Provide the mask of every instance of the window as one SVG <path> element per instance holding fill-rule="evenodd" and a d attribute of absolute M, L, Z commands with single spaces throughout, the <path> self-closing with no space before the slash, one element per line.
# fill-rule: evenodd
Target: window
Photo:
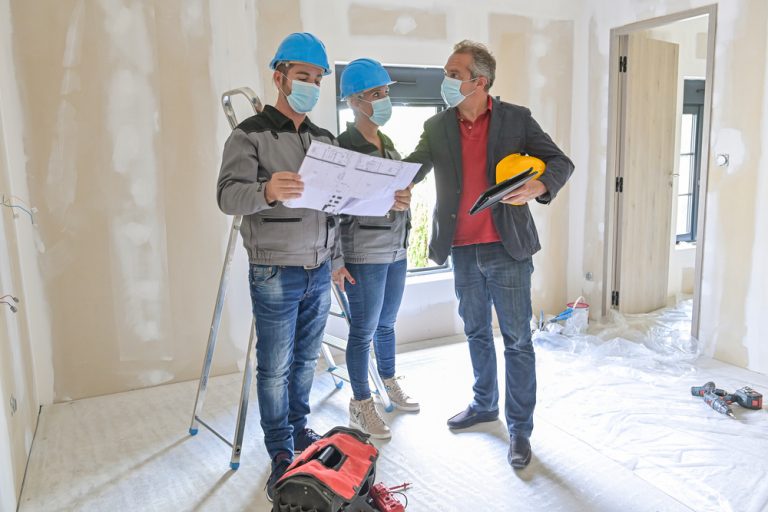
<path fill-rule="evenodd" d="M 704 99 L 704 80 L 684 80 L 684 90 L 683 111 L 681 125 L 681 135 L 677 203 L 676 242 L 696 242 L 697 225 L 699 178 L 701 163 L 701 152 L 702 118 Z"/>
<path fill-rule="evenodd" d="M 440 95 L 440 84 L 444 76 L 442 68 L 385 66 L 392 79 L 397 82 L 390 87 L 390 97 L 393 104 L 393 115 L 382 131 L 391 138 L 398 152 L 404 157 L 410 154 L 415 148 L 422 133 L 424 122 L 446 107 Z M 414 188 L 411 208 L 412 220 L 408 254 L 409 272 L 413 273 L 448 268 L 448 263 L 438 266 L 428 260 L 428 245 L 436 196 L 433 172 Z M 346 102 L 339 100 L 337 104 L 337 117 L 339 133 L 346 129 L 346 123 L 354 120 L 351 109 L 347 107 Z M 338 82 L 345 65 L 336 65 L 335 71 L 337 90 L 341 90 Z"/>

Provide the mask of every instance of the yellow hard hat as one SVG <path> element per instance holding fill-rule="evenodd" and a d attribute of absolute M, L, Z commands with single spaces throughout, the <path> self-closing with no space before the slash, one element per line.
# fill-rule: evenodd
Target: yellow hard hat
<path fill-rule="evenodd" d="M 531 156 L 518 153 L 514 153 L 503 158 L 496 166 L 496 184 L 505 180 L 532 169 L 536 175 L 531 179 L 538 179 L 544 171 L 546 167 L 545 162 L 538 158 Z M 515 203 L 515 205 L 522 205 Z"/>
<path fill-rule="evenodd" d="M 537 174 L 533 179 L 537 179 L 544 171 L 547 165 L 540 159 L 532 156 L 515 153 L 507 156 L 500 161 L 496 167 L 496 183 L 498 183 L 531 169 Z"/>

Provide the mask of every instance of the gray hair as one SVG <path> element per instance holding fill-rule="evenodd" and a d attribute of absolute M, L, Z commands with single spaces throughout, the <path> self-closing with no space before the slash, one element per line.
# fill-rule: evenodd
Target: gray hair
<path fill-rule="evenodd" d="M 488 84 L 485 88 L 486 92 L 490 89 L 495 80 L 496 61 L 492 54 L 484 44 L 469 40 L 464 40 L 454 45 L 453 53 L 468 54 L 472 55 L 472 62 L 469 67 L 472 78 L 483 76 L 488 79 Z"/>

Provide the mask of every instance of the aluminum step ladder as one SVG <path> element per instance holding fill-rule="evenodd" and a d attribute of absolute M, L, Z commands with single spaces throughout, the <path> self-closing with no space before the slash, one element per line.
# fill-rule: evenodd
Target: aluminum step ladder
<path fill-rule="evenodd" d="M 232 221 L 215 305 L 195 401 L 189 434 L 193 436 L 197 434 L 201 425 L 232 449 L 230 463 L 230 469 L 235 470 L 239 469 L 250 391 L 255 366 L 255 322 L 251 316 L 250 332 L 234 436 L 231 441 L 208 424 L 200 417 L 203 407 L 224 304 L 230 277 L 231 265 L 243 216 L 235 216 Z M 349 381 L 348 373 L 344 367 L 336 365 L 330 347 L 346 351 L 346 341 L 325 333 L 322 348 L 328 367 L 337 388 L 342 388 L 344 380 Z M 256 114 L 264 108 L 257 95 L 248 86 L 224 92 L 221 101 L 224 112 L 232 129 L 239 125 L 232 103 L 232 97 L 238 95 L 245 96 Z M 387 411 L 392 411 L 392 406 L 372 358 L 369 362 L 369 373 L 376 389 L 375 393 L 379 395 Z M 331 311 L 331 315 L 343 318 L 349 323 L 349 307 L 345 295 L 334 285 L 332 290 L 340 311 Z"/>

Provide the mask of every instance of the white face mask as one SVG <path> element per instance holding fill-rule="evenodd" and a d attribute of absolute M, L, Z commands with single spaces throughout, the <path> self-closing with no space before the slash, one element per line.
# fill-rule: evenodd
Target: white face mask
<path fill-rule="evenodd" d="M 281 93 L 285 95 L 290 107 L 296 112 L 302 114 L 308 113 L 315 107 L 320 95 L 320 86 L 296 80 L 292 80 L 283 74 L 284 77 L 291 82 L 291 94 L 287 95 L 278 87 Z"/>
<path fill-rule="evenodd" d="M 392 113 L 392 105 L 391 100 L 389 96 L 372 101 L 368 101 L 359 97 L 360 101 L 364 101 L 372 105 L 372 114 L 369 116 L 361 111 L 361 113 L 370 119 L 375 124 L 380 127 L 387 123 L 391 117 Z"/>
<path fill-rule="evenodd" d="M 479 77 L 463 81 L 461 80 L 445 76 L 441 86 L 441 94 L 446 104 L 450 107 L 456 107 L 470 95 L 474 93 L 477 89 L 473 90 L 469 95 L 462 95 L 460 88 L 463 83 L 477 80 Z"/>

